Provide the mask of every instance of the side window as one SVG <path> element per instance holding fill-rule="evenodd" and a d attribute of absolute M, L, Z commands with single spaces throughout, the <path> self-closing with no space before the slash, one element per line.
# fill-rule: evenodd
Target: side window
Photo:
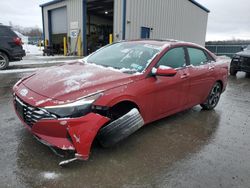
<path fill-rule="evenodd" d="M 158 67 L 161 65 L 168 66 L 174 68 L 178 68 L 182 67 L 186 65 L 185 54 L 185 52 L 183 48 L 174 48 L 169 51 L 161 58 L 157 64 L 157 68 Z"/>
<path fill-rule="evenodd" d="M 16 35 L 9 27 L 4 26 L 0 26 L 0 36 L 11 36 L 9 37 L 13 36 L 17 36 Z"/>
<path fill-rule="evenodd" d="M 188 50 L 190 60 L 190 64 L 195 65 L 193 66 L 198 66 L 204 64 L 208 62 L 208 60 L 206 54 L 203 52 L 204 51 L 196 48 L 187 48 Z"/>
<path fill-rule="evenodd" d="M 7 34 L 5 27 L 1 26 L 0 27 L 0 36 L 6 36 L 6 32 Z"/>
<path fill-rule="evenodd" d="M 204 51 L 208 59 L 208 61 L 212 62 L 210 61 L 216 61 L 214 59 L 208 52 Z"/>

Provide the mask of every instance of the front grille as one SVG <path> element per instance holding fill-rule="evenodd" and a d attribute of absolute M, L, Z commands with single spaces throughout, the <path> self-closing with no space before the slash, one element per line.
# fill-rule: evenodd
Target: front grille
<path fill-rule="evenodd" d="M 14 102 L 15 108 L 17 112 L 24 122 L 31 127 L 32 127 L 34 123 L 35 123 L 39 120 L 44 119 L 55 119 L 56 117 L 55 115 L 51 114 L 48 112 L 42 109 L 34 107 L 22 101 L 22 100 L 15 96 L 14 98 Z"/>
<path fill-rule="evenodd" d="M 242 60 L 242 66 L 250 66 L 250 58 L 248 57 L 242 57 L 241 62 Z"/>

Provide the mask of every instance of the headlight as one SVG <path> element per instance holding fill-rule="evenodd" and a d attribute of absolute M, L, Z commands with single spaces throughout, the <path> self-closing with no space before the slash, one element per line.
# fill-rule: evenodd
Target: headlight
<path fill-rule="evenodd" d="M 240 57 L 240 62 L 244 62 L 245 58 L 244 57 Z"/>
<path fill-rule="evenodd" d="M 238 55 L 234 55 L 234 57 L 232 58 L 238 59 L 241 57 Z"/>
<path fill-rule="evenodd" d="M 56 115 L 60 118 L 72 117 L 72 118 L 76 117 L 80 117 L 84 115 L 85 115 L 91 111 L 92 103 L 96 100 L 101 96 L 101 92 L 97 94 L 93 95 L 76 101 L 72 103 L 68 103 L 68 104 L 54 106 L 44 107 L 44 109 L 51 113 Z"/>

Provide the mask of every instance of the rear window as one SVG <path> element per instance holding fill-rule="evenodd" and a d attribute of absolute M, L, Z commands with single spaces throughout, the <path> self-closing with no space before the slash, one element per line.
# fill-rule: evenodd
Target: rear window
<path fill-rule="evenodd" d="M 208 61 L 206 54 L 203 52 L 204 51 L 196 48 L 188 48 L 188 51 L 190 60 L 190 64 L 193 64 L 191 65 L 197 66 L 207 63 Z"/>
<path fill-rule="evenodd" d="M 14 37 L 17 35 L 8 27 L 4 26 L 0 26 L 0 36 L 7 36 Z"/>

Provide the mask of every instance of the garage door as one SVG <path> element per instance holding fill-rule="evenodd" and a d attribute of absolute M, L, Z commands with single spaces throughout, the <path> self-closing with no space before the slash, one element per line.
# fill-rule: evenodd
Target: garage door
<path fill-rule="evenodd" d="M 51 22 L 52 30 L 52 34 L 56 34 L 67 33 L 67 11 L 66 7 L 61 8 L 55 9 L 51 11 Z"/>

